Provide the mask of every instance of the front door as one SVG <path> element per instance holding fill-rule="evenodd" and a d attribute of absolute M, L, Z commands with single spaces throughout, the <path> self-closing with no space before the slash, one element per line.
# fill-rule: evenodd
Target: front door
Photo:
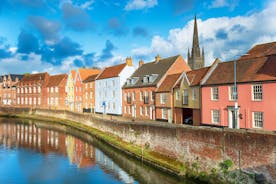
<path fill-rule="evenodd" d="M 233 107 L 229 108 L 228 109 L 228 123 L 229 121 L 228 127 L 231 128 L 235 129 L 239 129 L 239 118 L 236 118 L 234 107 L 232 108 Z M 237 109 L 237 111 L 237 116 L 239 113 Z M 236 121 L 237 119 L 237 123 Z"/>

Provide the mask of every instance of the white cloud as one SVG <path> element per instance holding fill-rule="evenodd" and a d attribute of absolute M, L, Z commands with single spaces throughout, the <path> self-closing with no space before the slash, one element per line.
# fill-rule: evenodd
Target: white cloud
<path fill-rule="evenodd" d="M 224 61 L 232 59 L 238 55 L 243 54 L 255 44 L 276 41 L 276 25 L 275 23 L 276 15 L 275 11 L 276 7 L 276 1 L 272 2 L 268 4 L 266 8 L 260 12 L 244 16 L 211 18 L 204 20 L 198 19 L 198 25 L 200 44 L 201 48 L 203 46 L 205 50 L 205 55 L 206 65 L 209 65 L 217 57 Z M 193 24 L 193 20 L 191 20 L 182 28 L 176 28 L 169 31 L 167 38 L 162 37 L 157 35 L 153 36 L 149 47 L 132 48 L 132 54 L 139 57 L 139 56 L 147 55 L 152 58 L 157 54 L 161 54 L 161 57 L 165 57 L 178 54 L 182 54 L 187 59 L 187 49 L 192 46 Z"/>
<path fill-rule="evenodd" d="M 142 9 L 151 8 L 157 5 L 158 4 L 157 0 L 130 0 L 125 7 L 125 10 L 129 11 L 132 10 L 138 10 Z"/>
<path fill-rule="evenodd" d="M 84 9 L 88 9 L 88 10 L 92 9 L 92 5 L 93 5 L 95 1 L 94 0 L 91 0 L 87 1 L 80 5 L 81 8 Z"/>
<path fill-rule="evenodd" d="M 224 7 L 229 5 L 227 1 L 225 0 L 215 0 L 213 1 L 212 1 L 209 7 L 210 8 L 217 8 Z"/>

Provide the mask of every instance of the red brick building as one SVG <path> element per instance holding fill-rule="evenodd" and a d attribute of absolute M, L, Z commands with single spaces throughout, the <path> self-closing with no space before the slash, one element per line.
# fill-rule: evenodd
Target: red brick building
<path fill-rule="evenodd" d="M 154 120 L 160 117 L 156 113 L 156 100 L 155 94 L 157 90 L 166 78 L 168 76 L 174 74 L 180 73 L 184 71 L 189 71 L 190 67 L 186 63 L 183 58 L 179 55 L 171 57 L 161 59 L 160 56 L 156 56 L 155 61 L 143 64 L 143 60 L 139 62 L 139 67 L 134 73 L 127 81 L 123 88 L 123 116 L 141 119 L 149 119 Z"/>
<path fill-rule="evenodd" d="M 47 94 L 46 87 L 48 83 L 50 75 L 47 72 L 46 73 L 30 74 L 24 75 L 24 76 L 17 86 L 17 106 L 22 107 L 32 107 L 30 108 L 39 107 L 47 107 L 47 100 L 46 96 Z"/>
<path fill-rule="evenodd" d="M 87 112 L 95 112 L 95 80 L 98 75 L 99 74 L 95 74 L 88 77 L 83 81 L 83 104 L 82 106 L 84 111 Z"/>
<path fill-rule="evenodd" d="M 174 114 L 174 96 L 173 89 L 174 87 L 181 78 L 182 74 L 183 73 L 179 73 L 175 74 L 172 74 L 167 76 L 156 91 L 156 99 L 155 103 L 156 109 L 156 119 L 161 120 L 167 121 L 170 123 L 175 122 L 173 114 Z"/>
<path fill-rule="evenodd" d="M 67 74 L 60 74 L 58 75 L 54 75 L 49 77 L 49 81 L 46 87 L 47 87 L 47 108 L 52 109 L 65 109 L 66 107 L 65 101 L 67 96 L 65 88 L 66 88 L 67 76 L 68 78 Z"/>
<path fill-rule="evenodd" d="M 19 75 L 10 74 L 6 75 L 0 76 L 0 106 L 12 106 L 16 105 L 16 86 L 18 82 L 22 79 L 23 75 Z"/>
<path fill-rule="evenodd" d="M 89 69 L 79 68 L 76 72 L 76 73 L 74 81 L 74 95 L 75 111 L 80 112 L 84 111 L 83 110 L 83 106 L 82 106 L 84 101 L 83 100 L 83 81 L 88 77 L 92 75 L 98 74 L 102 71 L 98 69 Z"/>

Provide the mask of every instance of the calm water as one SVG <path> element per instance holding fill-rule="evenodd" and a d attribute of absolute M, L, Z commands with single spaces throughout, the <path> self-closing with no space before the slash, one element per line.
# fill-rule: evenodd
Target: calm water
<path fill-rule="evenodd" d="M 90 136 L 86 134 L 68 128 L 63 126 L 56 126 L 49 129 L 48 123 L 30 121 L 24 124 L 22 120 L 6 119 L 0 118 L 0 184 L 17 183 L 96 183 L 151 183 L 162 184 L 185 183 L 195 183 L 189 180 L 178 181 L 174 178 L 142 164 L 142 163 L 117 152 L 111 148 Z"/>

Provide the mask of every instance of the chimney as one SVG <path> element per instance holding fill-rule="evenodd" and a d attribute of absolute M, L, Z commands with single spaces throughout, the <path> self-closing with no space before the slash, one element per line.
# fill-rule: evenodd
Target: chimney
<path fill-rule="evenodd" d="M 159 54 L 155 57 L 155 61 L 156 63 L 160 61 L 161 58 Z"/>
<path fill-rule="evenodd" d="M 127 57 L 126 60 L 127 67 L 128 66 L 133 66 L 132 63 L 132 58 L 131 57 Z"/>
<path fill-rule="evenodd" d="M 141 59 L 139 62 L 139 67 L 141 67 L 144 63 L 143 59 L 142 61 Z"/>

